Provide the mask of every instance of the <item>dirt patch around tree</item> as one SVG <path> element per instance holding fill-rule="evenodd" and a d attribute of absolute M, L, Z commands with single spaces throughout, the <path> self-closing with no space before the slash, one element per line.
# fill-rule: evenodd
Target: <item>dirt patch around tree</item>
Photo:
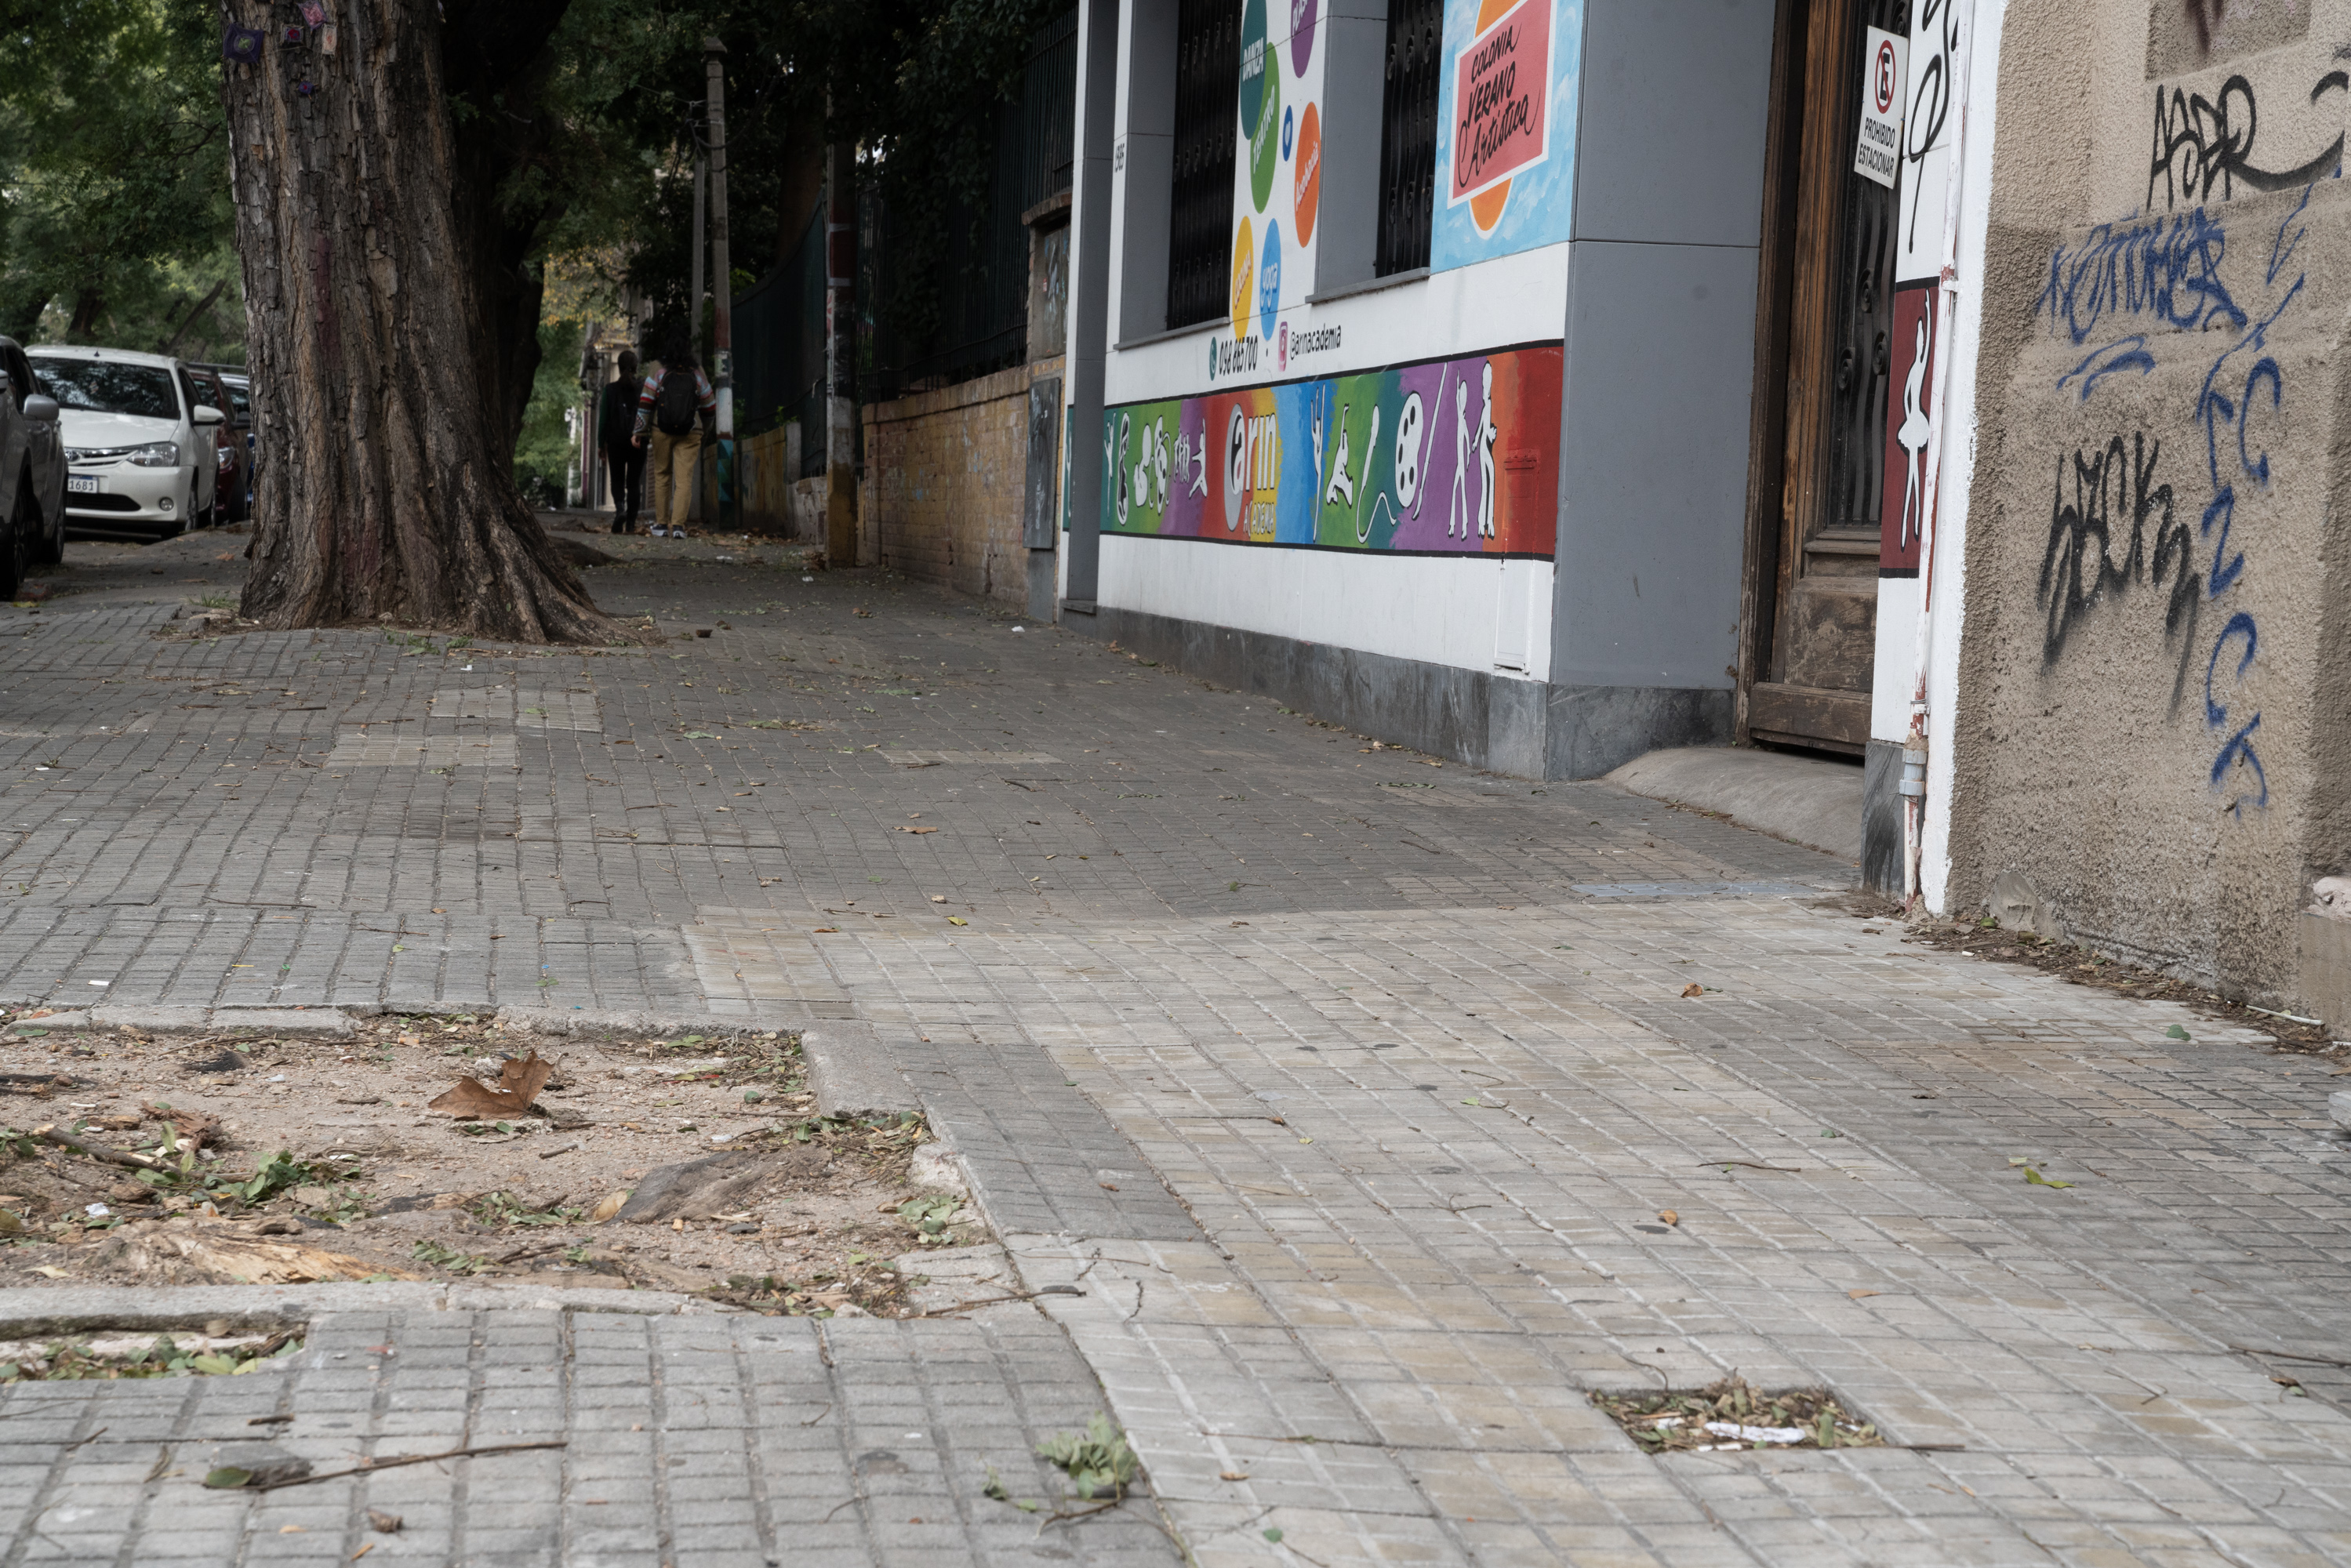
<path fill-rule="evenodd" d="M 987 1240 L 918 1116 L 862 1122 L 818 1116 L 794 1037 L 784 1033 L 543 1038 L 476 1016 L 364 1019 L 349 1037 L 321 1038 L 239 1030 L 187 1036 L 86 1027 L 52 1030 L 29 1014 L 0 1032 L 0 1286 L 305 1282 L 323 1279 L 497 1280 L 700 1292 L 766 1312 L 905 1313 L 907 1281 L 888 1260 L 902 1254 Z M 492 1093 L 536 1053 L 553 1069 L 527 1111 L 458 1120 L 429 1106 L 465 1078 Z"/>

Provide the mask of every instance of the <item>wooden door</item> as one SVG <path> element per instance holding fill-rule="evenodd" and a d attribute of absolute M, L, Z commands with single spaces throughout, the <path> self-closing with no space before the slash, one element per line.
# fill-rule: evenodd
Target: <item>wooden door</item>
<path fill-rule="evenodd" d="M 1742 729 L 1749 738 L 1858 754 L 1870 737 L 1896 205 L 1893 191 L 1853 172 L 1869 26 L 1907 36 L 1908 0 L 1792 0 L 1783 6 L 1774 120 L 1774 169 L 1767 185 L 1780 199 L 1767 217 L 1761 329 L 1756 453 L 1750 540 Z"/>

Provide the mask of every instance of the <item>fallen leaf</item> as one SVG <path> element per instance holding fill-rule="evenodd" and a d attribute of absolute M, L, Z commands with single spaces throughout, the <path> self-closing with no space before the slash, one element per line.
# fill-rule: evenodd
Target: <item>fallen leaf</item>
<path fill-rule="evenodd" d="M 278 1533 L 285 1534 L 307 1532 L 306 1528 L 296 1524 L 287 1524 L 280 1527 Z"/>
<path fill-rule="evenodd" d="M 2181 1026 L 2175 1023 L 2168 1028 L 2166 1031 L 2167 1038 L 2180 1040 L 2190 1040 L 2194 1037 Z"/>
<path fill-rule="evenodd" d="M 967 926 L 969 923 L 964 918 L 951 915 L 947 917 L 949 923 L 960 926 Z"/>
<path fill-rule="evenodd" d="M 630 1190 L 624 1189 L 610 1195 L 599 1202 L 591 1212 L 591 1221 L 601 1224 L 608 1221 L 625 1206 L 631 1195 Z"/>
<path fill-rule="evenodd" d="M 353 1553 L 349 1561 L 356 1561 L 373 1550 L 376 1543 L 369 1542 L 360 1546 L 358 1551 Z"/>
<path fill-rule="evenodd" d="M 933 833 L 940 830 L 935 826 L 897 825 L 892 831 L 918 834 Z"/>
<path fill-rule="evenodd" d="M 1856 1301 L 1876 1296 L 1882 1293 L 1875 1291 L 1860 1289 L 1848 1290 L 1849 1298 Z"/>
<path fill-rule="evenodd" d="M 1220 1473 L 1220 1479 L 1227 1481 L 1243 1481 L 1250 1479 L 1247 1472 L 1227 1470 Z"/>
<path fill-rule="evenodd" d="M 2034 1185 L 2056 1188 L 2068 1188 L 2074 1185 L 2074 1183 L 2045 1178 L 2036 1170 L 2028 1165 L 2023 1168 L 2027 1185 Z"/>
<path fill-rule="evenodd" d="M 462 1120 L 489 1116 L 519 1114 L 528 1111 L 554 1071 L 553 1064 L 540 1058 L 534 1050 L 526 1060 L 507 1059 L 502 1065 L 500 1086 L 494 1090 L 471 1075 L 461 1078 L 450 1089 L 428 1103 L 428 1108 Z"/>
<path fill-rule="evenodd" d="M 402 1529 L 402 1516 L 371 1508 L 366 1511 L 371 1529 L 379 1533 L 396 1533 Z"/>
<path fill-rule="evenodd" d="M 52 1266 L 37 1266 L 33 1271 L 51 1279 L 63 1279 L 68 1277 L 68 1270 Z"/>
<path fill-rule="evenodd" d="M 1690 983 L 1685 987 L 1680 994 L 1685 998 L 1700 997 L 1703 993 L 1703 987 L 1697 983 Z"/>
<path fill-rule="evenodd" d="M 1668 1226 L 1678 1226 L 1678 1216 L 1676 1210 L 1668 1208 L 1659 1211 L 1659 1218 Z"/>

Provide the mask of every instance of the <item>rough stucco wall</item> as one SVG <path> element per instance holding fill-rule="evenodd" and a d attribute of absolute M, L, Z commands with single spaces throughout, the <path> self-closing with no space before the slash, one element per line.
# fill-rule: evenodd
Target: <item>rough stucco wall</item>
<path fill-rule="evenodd" d="M 2336 175 L 2351 92 L 2334 43 L 2351 37 L 2351 0 L 2014 0 L 2003 33 L 1979 394 L 1978 471 L 1968 538 L 1969 633 L 1962 654 L 1954 761 L 1952 908 L 1981 907 L 2002 872 L 2020 872 L 2075 939 L 2256 997 L 2294 997 L 2298 916 L 2313 877 L 2346 869 L 2345 548 L 2328 516 L 2347 481 L 2341 435 L 2351 400 L 2338 340 L 2351 292 L 2351 189 Z"/>
<path fill-rule="evenodd" d="M 1025 607 L 1028 598 L 1028 552 L 1021 535 L 1026 481 L 1028 393 L 1032 377 L 1060 374 L 1061 361 L 1054 358 L 945 389 L 870 406 L 864 412 L 865 462 L 860 497 L 861 514 L 873 529 L 879 564 L 971 594 Z"/>

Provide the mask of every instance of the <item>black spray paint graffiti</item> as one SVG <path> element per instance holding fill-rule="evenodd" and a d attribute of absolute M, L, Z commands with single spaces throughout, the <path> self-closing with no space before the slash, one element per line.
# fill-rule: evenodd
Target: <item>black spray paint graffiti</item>
<path fill-rule="evenodd" d="M 2262 714 L 2241 692 L 2260 648 L 2260 627 L 2251 610 L 2234 608 L 2209 646 L 2197 634 L 2200 614 L 2242 586 L 2251 565 L 2236 528 L 2240 507 L 2255 507 L 2275 481 L 2266 428 L 2285 414 L 2288 400 L 2285 370 L 2269 350 L 2269 333 L 2304 291 L 2306 273 L 2283 281 L 2307 229 L 2300 222 L 2312 193 L 2307 189 L 2276 228 L 2258 290 L 2269 308 L 2257 321 L 2237 306 L 2217 275 L 2229 236 L 2201 208 L 2185 218 L 2100 229 L 2081 246 L 2057 248 L 2037 311 L 2080 343 L 2108 315 L 2157 316 L 2179 325 L 2227 326 L 2237 335 L 2209 364 L 2195 400 L 2210 495 L 2191 534 L 2175 513 L 2173 486 L 2156 478 L 2161 446 L 2142 435 L 2061 457 L 2038 597 L 2045 616 L 2043 664 L 2053 666 L 2093 608 L 2140 582 L 2170 587 L 2163 635 L 2180 648 L 2171 707 L 2178 714 L 2197 645 L 2206 646 L 2203 718 L 2219 740 L 2207 779 L 2216 791 L 2238 788 L 2227 808 L 2233 816 L 2270 803 L 2266 772 L 2254 743 Z M 2098 345 L 2056 383 L 2086 404 L 2103 382 L 2130 384 L 2157 369 L 2156 348 L 2186 339 L 2133 333 Z"/>
<path fill-rule="evenodd" d="M 2180 649 L 2171 704 L 2175 715 L 2185 694 L 2203 586 L 2193 565 L 2194 532 L 2176 517 L 2171 486 L 2155 482 L 2162 445 L 2141 432 L 2126 444 L 2119 434 L 2096 452 L 2080 451 L 2058 459 L 2049 537 L 2039 584 L 2039 600 L 2044 611 L 2043 667 L 2057 663 L 2072 632 L 2098 603 L 2120 598 L 2135 585 L 2170 586 L 2164 623 L 2165 642 Z"/>
<path fill-rule="evenodd" d="M 1952 104 L 1954 57 L 1959 42 L 1960 16 L 1950 0 L 1924 0 L 1917 19 L 1916 39 L 1932 42 L 1932 50 L 1922 59 L 1914 55 L 1910 66 L 1916 84 L 1906 125 L 1905 156 L 1912 170 L 1902 181 L 1904 198 L 1911 208 L 1907 219 L 1905 245 L 1916 247 L 1919 221 L 1919 204 L 1929 183 L 1920 178 L 1920 165 L 1940 144 Z"/>
<path fill-rule="evenodd" d="M 2253 88 L 2243 75 L 2232 75 L 2211 100 L 2179 88 L 2155 89 L 2153 145 L 2146 207 L 2156 209 L 2159 185 L 2162 207 L 2168 211 L 2180 202 L 2201 203 L 2210 200 L 2217 186 L 2221 201 L 2232 199 L 2239 183 L 2255 193 L 2289 190 L 2340 172 L 2346 139 L 2339 131 L 2331 144 L 2298 166 L 2275 172 L 2252 163 L 2259 118 Z M 2351 76 L 2339 69 L 2324 75 L 2310 91 L 2313 104 L 2331 91 L 2351 92 Z"/>

